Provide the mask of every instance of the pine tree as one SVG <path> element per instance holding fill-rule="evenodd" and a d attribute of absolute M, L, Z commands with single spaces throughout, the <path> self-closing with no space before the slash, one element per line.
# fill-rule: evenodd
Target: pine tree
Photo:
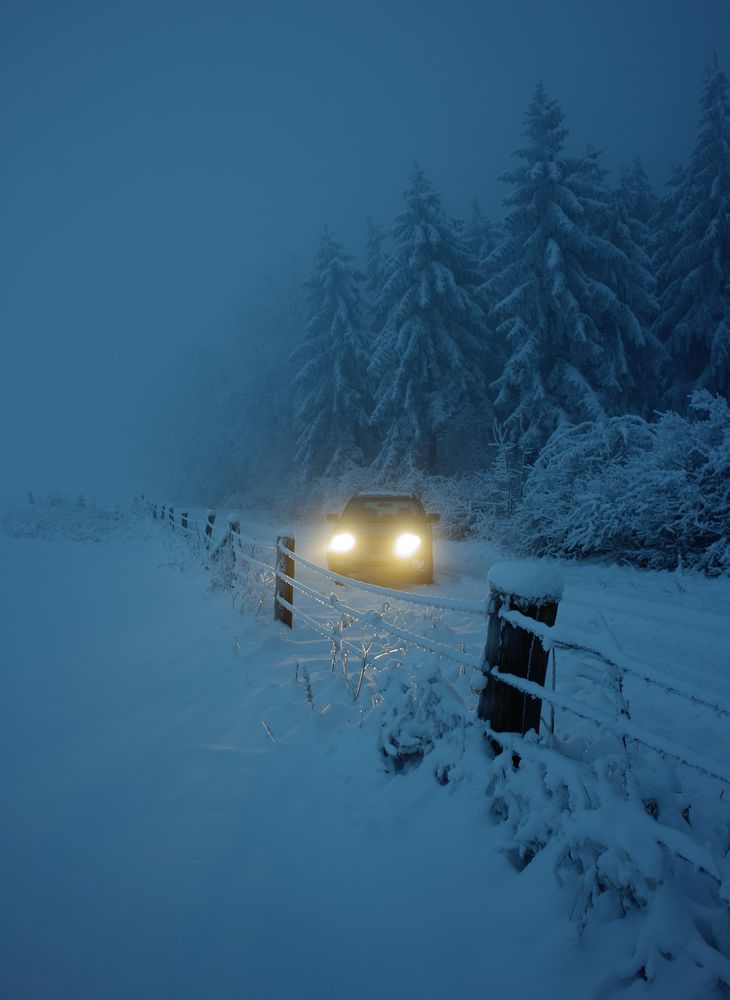
<path fill-rule="evenodd" d="M 585 305 L 604 341 L 606 360 L 614 369 L 608 381 L 603 381 L 603 404 L 607 413 L 648 412 L 659 399 L 661 371 L 666 354 L 651 329 L 658 307 L 655 294 L 656 284 L 650 256 L 645 249 L 650 243 L 650 229 L 633 216 L 634 209 L 646 214 L 652 210 L 651 190 L 640 162 L 635 161 L 630 174 L 620 181 L 618 191 L 610 193 L 605 182 L 606 170 L 600 165 L 600 152 L 590 145 L 584 157 L 565 160 L 566 182 L 579 199 L 583 210 L 581 227 L 590 238 L 590 247 L 581 262 L 592 287 Z"/>
<path fill-rule="evenodd" d="M 367 358 L 363 331 L 361 326 L 360 275 L 350 258 L 326 229 L 321 238 L 312 276 L 306 284 L 308 316 L 302 344 L 294 358 L 301 367 L 294 380 L 295 401 L 294 412 L 297 448 L 295 462 L 304 479 L 341 472 L 345 469 L 363 462 L 367 435 L 368 390 L 366 380 Z"/>
<path fill-rule="evenodd" d="M 610 238 L 636 266 L 637 272 L 633 285 L 635 290 L 633 308 L 643 325 L 648 328 L 654 323 L 658 309 L 655 269 L 652 257 L 655 244 L 653 225 L 659 206 L 659 202 L 650 185 L 641 160 L 637 157 L 631 166 L 621 171 L 618 186 L 612 196 Z"/>
<path fill-rule="evenodd" d="M 440 467 L 439 443 L 448 427 L 469 407 L 487 407 L 485 371 L 488 354 L 488 337 L 483 312 L 459 278 L 463 270 L 463 247 L 444 211 L 440 199 L 419 166 L 415 164 L 405 196 L 405 209 L 395 222 L 393 234 L 395 245 L 378 303 L 385 316 L 385 324 L 375 343 L 371 371 L 376 380 L 375 407 L 371 420 L 381 442 L 375 465 L 387 475 L 411 468 L 435 473 Z"/>
<path fill-rule="evenodd" d="M 470 205 L 470 217 L 463 225 L 463 238 L 469 255 L 474 287 L 481 285 L 488 278 L 487 260 L 499 243 L 502 236 L 500 229 L 482 212 L 478 199 L 474 198 Z"/>
<path fill-rule="evenodd" d="M 639 264 L 609 239 L 611 210 L 597 151 L 590 149 L 581 159 L 562 156 L 567 131 L 561 110 L 539 83 L 526 115 L 524 132 L 528 144 L 516 154 L 524 163 L 502 177 L 513 187 L 505 202 L 512 210 L 506 221 L 508 241 L 492 255 L 496 276 L 486 283 L 484 294 L 495 297 L 494 313 L 509 344 L 510 355 L 496 386 L 498 393 L 495 404 L 512 438 L 529 451 L 540 447 L 556 427 L 621 411 L 637 403 L 642 379 L 637 371 L 653 353 L 652 345 L 632 306 L 630 287 L 638 279 Z"/>
<path fill-rule="evenodd" d="M 668 272 L 674 260 L 679 239 L 680 207 L 685 179 L 685 169 L 678 165 L 673 165 L 666 186 L 665 194 L 658 203 L 650 224 L 652 233 L 650 246 L 653 270 L 657 281 L 657 294 L 660 301 L 668 284 Z"/>
<path fill-rule="evenodd" d="M 651 186 L 641 159 L 637 156 L 630 166 L 623 168 L 620 173 L 619 184 L 619 189 L 628 214 L 649 232 L 658 207 L 658 200 Z"/>
<path fill-rule="evenodd" d="M 465 225 L 465 236 L 468 244 L 476 259 L 483 260 L 491 254 L 501 239 L 502 234 L 499 226 L 493 222 L 483 213 L 478 199 L 474 198 L 470 204 L 471 214 Z"/>
<path fill-rule="evenodd" d="M 672 394 L 675 405 L 683 405 L 692 389 L 701 388 L 730 397 L 730 104 L 728 100 L 728 81 L 714 56 L 707 67 L 701 103 L 701 119 L 698 139 L 679 191 L 676 219 L 672 223 L 677 237 L 672 255 L 662 275 L 661 308 L 656 327 L 674 362 L 676 381 Z"/>
<path fill-rule="evenodd" d="M 379 302 L 383 284 L 387 273 L 388 265 L 388 257 L 383 248 L 385 234 L 380 226 L 376 225 L 372 220 L 368 218 L 365 257 L 364 304 L 363 310 L 366 323 L 372 335 L 379 333 L 385 320 L 383 309 Z"/>
<path fill-rule="evenodd" d="M 611 266 L 610 283 L 640 327 L 637 336 L 623 339 L 627 368 L 631 372 L 634 389 L 631 409 L 647 416 L 661 400 L 663 371 L 668 361 L 665 350 L 653 332 L 653 325 L 657 315 L 656 281 L 651 255 L 653 234 L 649 221 L 656 212 L 657 201 L 652 192 L 640 161 L 636 160 L 630 169 L 621 173 L 619 185 L 610 198 L 606 239 L 622 253 Z"/>

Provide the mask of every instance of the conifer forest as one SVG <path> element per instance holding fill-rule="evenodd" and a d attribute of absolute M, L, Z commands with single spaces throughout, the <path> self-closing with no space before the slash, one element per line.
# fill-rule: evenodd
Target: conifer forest
<path fill-rule="evenodd" d="M 602 555 L 653 567 L 675 567 L 678 560 L 713 574 L 730 570 L 730 218 L 730 98 L 726 73 L 716 57 L 709 59 L 702 82 L 696 139 L 688 162 L 674 167 L 665 190 L 654 191 L 639 157 L 609 178 L 600 151 L 589 145 L 580 155 L 569 152 L 569 124 L 558 102 L 537 82 L 522 122 L 523 144 L 505 161 L 503 205 L 486 210 L 474 199 L 467 218 L 453 218 L 422 164 L 415 161 L 405 183 L 401 210 L 393 220 L 366 220 L 361 247 L 345 247 L 338 241 L 336 218 L 312 235 L 312 262 L 285 264 L 246 312 L 239 335 L 200 382 L 187 434 L 186 478 L 202 500 L 282 497 L 314 514 L 358 488 L 387 487 L 418 490 L 446 510 L 446 529 L 456 537 L 478 533 L 534 554 Z"/>

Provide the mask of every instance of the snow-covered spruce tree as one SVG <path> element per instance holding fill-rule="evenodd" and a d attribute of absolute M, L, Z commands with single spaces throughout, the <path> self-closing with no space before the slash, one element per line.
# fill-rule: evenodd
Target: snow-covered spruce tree
<path fill-rule="evenodd" d="M 421 167 L 415 164 L 405 196 L 405 208 L 395 221 L 393 236 L 395 245 L 378 301 L 386 320 L 375 342 L 370 370 L 375 380 L 375 405 L 371 419 L 380 446 L 374 465 L 387 477 L 416 469 L 434 474 L 444 467 L 446 447 L 441 447 L 447 430 L 451 435 L 463 414 L 476 408 L 488 409 L 486 385 L 489 360 L 489 334 L 482 310 L 460 278 L 464 269 L 463 246 L 442 208 L 441 200 L 425 176 Z M 465 461 L 472 446 L 467 434 L 462 443 Z"/>
<path fill-rule="evenodd" d="M 670 397 L 675 404 L 684 407 L 689 393 L 697 386 L 730 397 L 730 103 L 728 99 L 728 81 L 715 56 L 707 67 L 701 103 L 701 119 L 698 139 L 680 189 L 674 250 L 663 277 L 660 299 L 661 308 L 656 327 L 674 362 L 676 382 Z"/>
<path fill-rule="evenodd" d="M 673 265 L 679 240 L 679 207 L 682 197 L 686 169 L 677 165 L 672 165 L 663 197 L 658 202 L 654 213 L 650 221 L 650 238 L 649 251 L 656 284 L 655 293 L 657 300 L 657 313 L 654 320 L 653 331 L 660 341 L 658 329 L 661 312 L 661 300 L 668 283 L 668 271 Z M 662 405 L 671 404 L 675 394 L 675 387 L 677 380 L 675 363 L 663 344 L 665 364 L 657 388 Z"/>
<path fill-rule="evenodd" d="M 648 414 L 659 401 L 662 370 L 667 355 L 651 328 L 659 307 L 655 295 L 656 284 L 650 256 L 646 251 L 650 238 L 650 229 L 633 216 L 632 204 L 643 212 L 651 211 L 650 189 L 643 187 L 641 164 L 635 165 L 630 189 L 621 182 L 617 191 L 610 193 L 605 184 L 606 172 L 601 165 L 599 152 L 590 145 L 584 157 L 564 160 L 566 181 L 580 200 L 583 208 L 583 229 L 594 241 L 594 249 L 583 260 L 586 274 L 602 296 L 612 295 L 612 315 L 602 315 L 602 304 L 598 300 L 593 314 L 599 331 L 606 339 L 609 351 L 618 363 L 621 388 L 614 401 L 613 409 L 619 412 L 636 411 Z"/>
<path fill-rule="evenodd" d="M 631 165 L 621 170 L 617 187 L 611 197 L 611 236 L 644 273 L 643 280 L 639 279 L 639 293 L 642 299 L 646 291 L 650 292 L 650 301 L 636 304 L 636 313 L 643 323 L 653 324 L 658 310 L 658 303 L 656 299 L 656 278 L 653 257 L 655 246 L 654 220 L 657 216 L 659 201 L 650 185 L 641 160 L 637 157 Z"/>
<path fill-rule="evenodd" d="M 500 227 L 484 214 L 476 197 L 470 204 L 470 218 L 466 221 L 464 235 L 472 252 L 477 259 L 483 260 L 491 254 L 501 240 L 502 236 Z"/>
<path fill-rule="evenodd" d="M 621 256 L 608 260 L 609 283 L 629 311 L 626 322 L 639 325 L 634 328 L 634 335 L 617 339 L 616 350 L 625 352 L 627 367 L 632 377 L 634 391 L 627 401 L 630 408 L 647 416 L 661 400 L 663 380 L 668 361 L 666 352 L 654 332 L 653 327 L 658 311 L 656 284 L 651 255 L 652 233 L 650 226 L 634 213 L 651 213 L 650 189 L 643 190 L 639 186 L 646 177 L 639 163 L 640 173 L 623 174 L 619 185 L 610 198 L 606 236 L 610 243 L 620 251 Z"/>
<path fill-rule="evenodd" d="M 619 190 L 629 216 L 645 228 L 636 232 L 646 239 L 646 244 L 642 244 L 643 249 L 648 252 L 652 222 L 658 209 L 658 199 L 650 183 L 641 159 L 636 157 L 631 165 L 622 169 L 619 176 Z"/>
<path fill-rule="evenodd" d="M 529 451 L 540 447 L 556 427 L 633 408 L 639 403 L 641 379 L 636 369 L 644 366 L 653 349 L 626 293 L 638 276 L 636 263 L 608 239 L 609 199 L 595 151 L 579 159 L 566 159 L 562 154 L 567 131 L 561 110 L 539 83 L 526 115 L 524 132 L 528 144 L 516 154 L 524 163 L 502 177 L 513 187 L 505 202 L 512 210 L 506 221 L 507 241 L 491 255 L 496 274 L 480 291 L 495 302 L 493 312 L 509 345 L 509 357 L 496 386 L 498 393 L 495 405 L 513 439 Z"/>
<path fill-rule="evenodd" d="M 612 197 L 610 225 L 610 236 L 617 245 L 637 267 L 637 277 L 634 310 L 644 325 L 653 324 L 657 314 L 655 266 L 652 257 L 655 246 L 653 223 L 659 207 L 659 202 L 650 185 L 641 160 L 636 158 L 630 167 L 625 168 L 621 171 L 617 188 Z"/>
<path fill-rule="evenodd" d="M 668 283 L 667 276 L 669 268 L 673 263 L 679 238 L 679 210 L 685 178 L 685 167 L 673 165 L 670 171 L 670 176 L 666 184 L 664 195 L 659 201 L 650 222 L 651 234 L 651 252 L 653 271 L 656 277 L 658 294 L 660 297 Z"/>
<path fill-rule="evenodd" d="M 301 346 L 293 357 L 299 369 L 294 379 L 294 431 L 296 439 L 295 465 L 301 478 L 306 482 L 323 475 L 342 472 L 363 462 L 368 423 L 367 358 L 361 320 L 360 284 L 361 278 L 350 257 L 326 229 L 321 237 L 312 276 L 306 283 L 308 317 Z"/>
<path fill-rule="evenodd" d="M 383 249 L 383 245 L 386 235 L 381 227 L 368 218 L 365 254 L 365 274 L 363 294 L 363 313 L 365 324 L 373 335 L 378 333 L 382 328 L 385 318 L 380 300 L 380 296 L 383 284 L 386 278 L 388 266 L 388 255 Z"/>
<path fill-rule="evenodd" d="M 469 261 L 471 284 L 474 289 L 484 283 L 490 277 L 487 261 L 499 243 L 502 237 L 499 227 L 494 223 L 482 212 L 478 199 L 474 198 L 470 205 L 470 216 L 463 224 L 462 235 Z"/>

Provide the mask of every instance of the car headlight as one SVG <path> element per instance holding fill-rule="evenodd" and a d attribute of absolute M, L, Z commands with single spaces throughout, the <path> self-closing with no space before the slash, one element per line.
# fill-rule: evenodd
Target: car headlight
<path fill-rule="evenodd" d="M 334 535 L 330 543 L 330 551 L 341 553 L 349 551 L 355 546 L 355 537 L 351 534 L 346 532 Z"/>
<path fill-rule="evenodd" d="M 400 557 L 409 557 L 415 554 L 421 543 L 421 537 L 410 533 L 405 533 L 398 537 L 395 544 L 395 554 Z"/>

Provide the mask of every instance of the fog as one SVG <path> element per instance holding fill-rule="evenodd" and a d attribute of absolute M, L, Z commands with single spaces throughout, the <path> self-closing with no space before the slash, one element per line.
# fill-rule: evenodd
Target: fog
<path fill-rule="evenodd" d="M 166 486 L 177 468 L 179 416 L 197 364 L 215 355 L 241 326 L 242 311 L 265 275 L 293 256 L 307 261 L 325 222 L 356 257 L 362 253 L 366 215 L 387 226 L 397 211 L 412 161 L 419 159 L 454 217 L 477 195 L 487 214 L 499 217 L 505 188 L 497 179 L 520 144 L 521 117 L 539 78 L 565 111 L 571 149 L 595 144 L 612 172 L 639 155 L 659 193 L 672 163 L 686 161 L 696 134 L 702 71 L 713 50 L 730 70 L 730 7 L 726 0 L 625 0 L 598 6 L 581 0 L 496 2 L 379 2 L 164 3 L 4 2 L 0 14 L 1 245 L 0 496 L 20 495 L 27 490 L 84 492 L 107 501 Z"/>

